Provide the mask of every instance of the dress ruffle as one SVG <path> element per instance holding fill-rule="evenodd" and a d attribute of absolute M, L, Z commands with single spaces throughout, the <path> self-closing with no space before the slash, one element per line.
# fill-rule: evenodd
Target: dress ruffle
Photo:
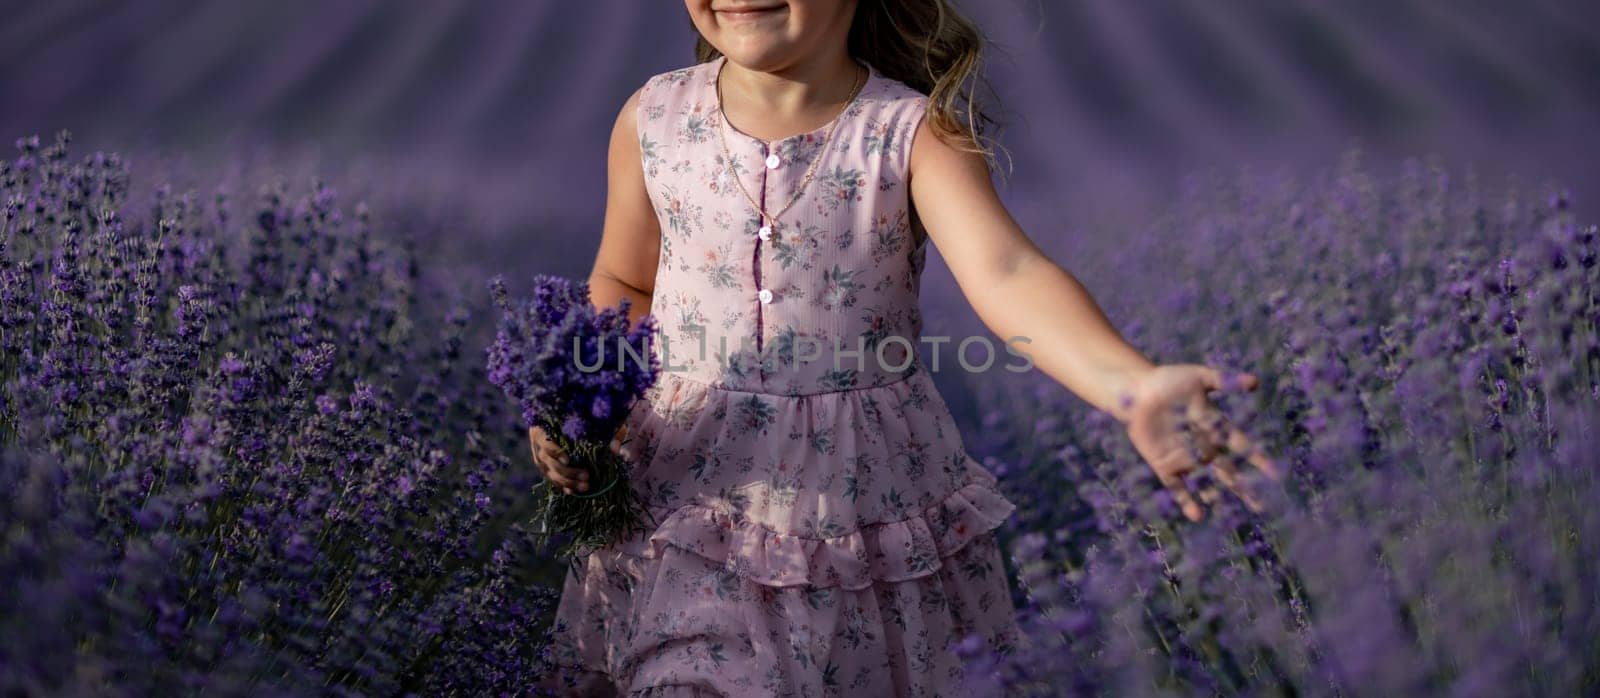
<path fill-rule="evenodd" d="M 945 559 L 976 538 L 1000 527 L 1016 507 L 986 481 L 976 479 L 909 519 L 872 524 L 837 537 L 813 538 L 774 531 L 755 521 L 737 518 L 711 507 L 689 504 L 670 513 L 652 535 L 643 551 L 636 545 L 631 552 L 658 559 L 663 546 L 673 545 L 720 564 L 741 577 L 764 586 L 782 587 L 805 585 L 861 590 L 876 582 L 897 582 L 933 575 L 943 567 Z"/>
<path fill-rule="evenodd" d="M 875 581 L 903 581 L 935 574 L 947 558 L 972 540 L 1001 526 L 1016 507 L 997 490 L 994 476 L 966 454 L 948 412 L 926 373 L 919 371 L 891 384 L 797 398 L 727 390 L 668 374 L 651 398 L 654 409 L 636 411 L 629 430 L 650 439 L 636 471 L 658 525 L 648 537 L 639 536 L 618 545 L 622 553 L 656 559 L 664 546 L 676 546 L 710 560 L 755 583 L 777 587 L 808 585 L 862 590 Z M 665 502 L 656 482 L 675 486 L 686 478 L 685 455 L 747 452 L 742 445 L 754 437 L 782 443 L 782 434 L 797 428 L 808 433 L 834 433 L 833 455 L 819 453 L 804 443 L 775 447 L 766 460 L 794 462 L 792 471 L 736 474 L 712 472 L 694 495 Z M 850 498 L 817 480 L 842 474 L 857 477 L 859 493 Z M 775 487 L 805 493 L 788 499 L 768 496 Z M 741 413 L 759 415 L 753 424 L 737 424 Z M 892 509 L 883 505 L 891 491 L 901 504 Z M 907 455 L 916 443 L 916 472 Z M 772 435 L 749 434 L 769 424 Z M 731 464 L 719 461 L 707 470 L 726 469 Z M 743 495 L 740 507 L 732 505 L 731 494 Z"/>
<path fill-rule="evenodd" d="M 569 571 L 552 646 L 559 669 L 570 675 L 623 688 L 616 695 L 637 698 L 660 695 L 792 698 L 802 695 L 885 695 L 921 695 L 953 698 L 960 695 L 960 664 L 949 645 L 975 634 L 987 648 L 1006 651 L 1029 645 L 1014 622 L 1005 589 L 1003 562 L 993 534 L 987 532 L 952 552 L 932 573 L 901 581 L 874 580 L 866 589 L 765 586 L 731 573 L 726 566 L 672 544 L 660 547 L 661 558 L 634 557 L 614 551 L 585 558 L 583 568 Z M 561 695 L 597 695 L 578 691 Z M 892 685 L 892 694 L 877 689 Z"/>

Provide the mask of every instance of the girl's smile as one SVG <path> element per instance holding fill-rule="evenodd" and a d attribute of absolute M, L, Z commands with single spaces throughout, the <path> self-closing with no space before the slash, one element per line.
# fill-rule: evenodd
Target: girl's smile
<path fill-rule="evenodd" d="M 766 94 L 762 100 L 771 108 L 778 102 L 812 102 L 816 85 L 848 80 L 851 69 L 845 39 L 860 0 L 685 0 L 685 7 L 700 37 L 742 70 L 769 73 L 786 81 L 806 83 L 798 95 Z M 772 84 L 772 79 L 757 76 L 753 81 L 764 89 Z M 778 89 L 783 93 L 794 85 Z"/>
<path fill-rule="evenodd" d="M 769 21 L 780 21 L 786 18 L 788 11 L 788 3 L 761 5 L 733 5 L 713 9 L 719 21 L 724 23 L 735 24 L 755 23 Z"/>

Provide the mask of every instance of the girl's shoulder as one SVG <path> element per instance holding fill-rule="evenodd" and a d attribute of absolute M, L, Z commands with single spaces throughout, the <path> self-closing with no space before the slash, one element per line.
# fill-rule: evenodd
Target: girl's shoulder
<path fill-rule="evenodd" d="M 882 73 L 873 67 L 873 80 L 875 84 L 874 94 L 877 99 L 887 102 L 894 102 L 925 103 L 929 97 L 914 88 L 897 79 Z"/>
<path fill-rule="evenodd" d="M 664 132 L 652 133 L 652 129 L 676 130 L 683 126 L 681 119 L 704 114 L 711 105 L 714 75 L 707 69 L 714 64 L 707 62 L 677 68 L 650 76 L 638 90 L 635 120 L 641 141 L 650 137 L 657 145 L 670 141 L 673 136 Z"/>
<path fill-rule="evenodd" d="M 910 122 L 913 128 L 927 110 L 929 105 L 929 97 L 910 86 L 873 68 L 872 89 L 861 96 L 861 101 L 869 105 L 883 117 L 891 117 Z"/>
<path fill-rule="evenodd" d="M 709 79 L 708 69 L 713 66 L 714 61 L 693 64 L 654 74 L 648 78 L 640 88 L 641 98 L 648 97 L 658 100 L 670 94 L 679 93 L 686 93 L 698 87 Z"/>

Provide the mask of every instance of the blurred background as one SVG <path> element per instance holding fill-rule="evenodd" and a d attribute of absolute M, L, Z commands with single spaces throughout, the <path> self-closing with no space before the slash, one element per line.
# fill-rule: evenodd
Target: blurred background
<path fill-rule="evenodd" d="M 20 218 L 0 223 L 0 530 L 0 695 L 80 695 L 253 694 L 263 676 L 321 694 L 520 695 L 538 666 L 540 622 L 565 571 L 554 559 L 524 547 L 534 474 L 515 404 L 485 378 L 485 346 L 496 328 L 487 282 L 498 274 L 520 295 L 534 274 L 586 275 L 603 221 L 607 140 L 620 105 L 648 77 L 691 64 L 695 36 L 681 4 L 670 0 L 0 0 L 0 143 L 38 133 L 47 147 L 0 167 L 0 200 Z M 1262 518 L 1228 506 L 1214 525 L 1184 525 L 1117 423 L 1037 373 L 943 371 L 936 377 L 965 440 L 1019 508 L 1001 530 L 1017 604 L 1043 640 L 1012 673 L 1087 695 L 1599 695 L 1600 419 L 1600 167 L 1600 4 L 1592 0 L 964 0 L 993 43 L 987 64 L 1013 169 L 999 191 L 1026 231 L 1091 289 L 1117 327 L 1154 360 L 1256 370 L 1264 383 L 1256 396 L 1228 395 L 1223 411 L 1294 468 L 1282 499 Z M 925 334 L 955 336 L 984 332 L 935 253 L 923 285 Z M 94 151 L 123 153 L 132 179 L 125 210 L 80 235 L 78 202 L 123 201 L 122 163 Z M 61 168 L 51 136 L 68 128 L 75 168 Z M 166 181 L 197 196 L 148 197 Z"/>
<path fill-rule="evenodd" d="M 274 163 L 313 161 L 318 172 L 360 168 L 363 174 L 341 180 L 386 189 L 390 216 L 451 220 L 432 258 L 485 272 L 585 274 L 603 218 L 606 140 L 620 104 L 650 75 L 690 64 L 695 36 L 681 3 L 665 1 L 301 0 L 226 2 L 191 0 L 0 0 L 0 134 L 9 138 L 69 128 L 81 153 L 100 148 L 168 154 L 195 164 L 236 163 L 246 150 Z M 1445 164 L 1532 185 L 1551 179 L 1571 188 L 1579 218 L 1594 217 L 1600 185 L 1593 166 L 1600 97 L 1600 13 L 1585 0 L 1227 0 L 987 0 L 962 3 L 994 42 L 987 69 L 1008 128 L 1001 135 L 1014 169 L 1002 192 L 1025 227 L 1048 248 L 1062 238 L 1115 234 L 1146 224 L 1196 170 L 1307 170 L 1326 167 L 1349 145 L 1359 145 L 1375 170 L 1411 156 L 1437 155 Z"/>

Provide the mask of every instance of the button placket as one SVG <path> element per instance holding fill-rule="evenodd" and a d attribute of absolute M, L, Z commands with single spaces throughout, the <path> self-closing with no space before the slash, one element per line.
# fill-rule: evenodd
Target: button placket
<path fill-rule="evenodd" d="M 771 237 L 771 223 L 765 220 L 764 214 L 758 210 L 757 215 L 763 218 L 754 247 L 753 260 L 753 275 L 757 302 L 755 324 L 755 346 L 758 353 L 763 352 L 765 320 L 762 309 L 776 298 L 773 291 L 762 286 L 762 243 Z M 762 171 L 759 200 L 762 207 L 767 206 L 768 173 L 775 169 L 781 162 L 776 153 L 770 152 L 770 146 L 766 143 L 762 143 L 761 148 L 765 158 L 766 169 Z"/>

